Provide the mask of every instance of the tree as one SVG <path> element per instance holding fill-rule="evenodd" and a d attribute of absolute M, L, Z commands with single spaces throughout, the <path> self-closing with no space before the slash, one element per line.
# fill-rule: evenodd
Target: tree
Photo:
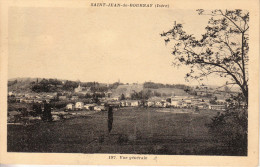
<path fill-rule="evenodd" d="M 121 94 L 120 100 L 125 100 L 125 95 L 123 94 Z"/>
<path fill-rule="evenodd" d="M 64 85 L 63 84 L 63 89 L 66 90 L 71 91 L 75 89 L 77 86 L 78 88 L 78 83 L 73 81 L 66 81 Z"/>
<path fill-rule="evenodd" d="M 182 24 L 175 24 L 172 29 L 160 35 L 166 39 L 164 39 L 166 44 L 171 43 L 173 46 L 172 54 L 174 55 L 174 65 L 185 65 L 190 66 L 190 72 L 186 74 L 186 78 L 198 79 L 202 79 L 212 74 L 217 74 L 218 76 L 228 78 L 230 81 L 225 85 L 234 84 L 239 86 L 246 104 L 248 104 L 248 54 L 249 48 L 248 44 L 249 36 L 248 38 L 249 24 L 249 12 L 240 10 L 214 10 L 210 12 L 207 12 L 202 9 L 197 10 L 199 15 L 210 15 L 211 17 L 208 22 L 208 24 L 205 28 L 205 33 L 201 35 L 201 38 L 197 39 L 191 34 L 185 32 Z"/>
<path fill-rule="evenodd" d="M 42 120 L 45 121 L 52 121 L 51 106 L 50 104 L 46 103 L 46 100 L 44 103 L 44 110 L 42 116 Z"/>

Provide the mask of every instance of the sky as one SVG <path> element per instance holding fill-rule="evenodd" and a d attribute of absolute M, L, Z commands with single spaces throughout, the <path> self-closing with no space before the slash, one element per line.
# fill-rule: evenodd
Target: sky
<path fill-rule="evenodd" d="M 27 77 L 52 78 L 75 80 L 79 80 L 84 82 L 91 81 L 95 81 L 107 83 L 112 83 L 119 80 L 124 83 L 132 83 L 136 82 L 141 83 L 148 81 L 173 84 L 198 84 L 197 80 L 189 83 L 185 82 L 184 76 L 190 69 L 184 66 L 177 68 L 172 66 L 173 57 L 171 54 L 171 45 L 165 45 L 164 40 L 160 35 L 163 31 L 167 31 L 174 25 L 174 21 L 183 24 L 186 31 L 197 36 L 203 33 L 208 20 L 208 16 L 199 16 L 195 10 L 154 9 L 126 8 L 122 9 L 112 8 L 97 8 L 93 10 L 89 8 L 23 8 L 14 7 L 9 10 L 9 22 L 8 24 L 9 36 L 8 78 Z M 204 81 L 204 83 L 221 85 L 224 81 L 214 76 Z"/>

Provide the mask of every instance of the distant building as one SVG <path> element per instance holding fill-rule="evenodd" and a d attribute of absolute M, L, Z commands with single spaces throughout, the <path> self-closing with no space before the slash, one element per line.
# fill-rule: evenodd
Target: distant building
<path fill-rule="evenodd" d="M 80 86 L 80 82 L 78 86 L 78 87 L 74 89 L 74 93 L 75 91 L 77 93 L 82 91 L 82 87 Z"/>
<path fill-rule="evenodd" d="M 219 100 L 215 101 L 219 104 L 226 104 L 226 100 L 221 99 Z"/>
<path fill-rule="evenodd" d="M 114 97 L 110 99 L 116 101 L 117 101 L 121 100 L 120 99 L 119 95 L 118 97 Z"/>
<path fill-rule="evenodd" d="M 80 98 L 77 96 L 73 96 L 69 99 L 74 100 L 78 100 Z"/>
<path fill-rule="evenodd" d="M 111 97 L 112 93 L 113 92 L 109 91 L 105 93 L 106 98 L 107 97 Z"/>
<path fill-rule="evenodd" d="M 175 107 L 179 106 L 179 101 L 176 99 L 172 99 L 171 102 L 171 106 L 174 106 Z"/>
<path fill-rule="evenodd" d="M 131 106 L 137 107 L 138 105 L 139 107 L 139 101 L 131 101 Z"/>
<path fill-rule="evenodd" d="M 224 105 L 211 105 L 210 103 L 209 108 L 209 109 L 214 110 L 225 110 L 226 108 L 226 106 Z"/>
<path fill-rule="evenodd" d="M 121 101 L 120 104 L 121 107 L 126 107 L 126 101 Z"/>
<path fill-rule="evenodd" d="M 84 105 L 84 103 L 82 102 L 76 102 L 75 107 L 75 109 L 82 110 Z"/>
<path fill-rule="evenodd" d="M 171 103 L 169 102 L 164 102 L 163 105 L 163 107 L 170 107 L 171 105 Z"/>
<path fill-rule="evenodd" d="M 103 106 L 95 106 L 94 109 L 96 111 L 105 111 L 107 109 Z"/>
<path fill-rule="evenodd" d="M 148 101 L 147 104 L 148 107 L 152 107 L 156 104 L 152 101 Z"/>
<path fill-rule="evenodd" d="M 93 104 L 85 104 L 83 107 L 84 109 L 89 110 L 94 110 L 94 107 L 97 105 Z"/>
<path fill-rule="evenodd" d="M 59 96 L 59 98 L 58 96 L 59 100 L 66 100 L 68 98 L 65 96 Z"/>
<path fill-rule="evenodd" d="M 70 103 L 66 105 L 66 109 L 69 110 L 74 110 L 74 104 Z"/>

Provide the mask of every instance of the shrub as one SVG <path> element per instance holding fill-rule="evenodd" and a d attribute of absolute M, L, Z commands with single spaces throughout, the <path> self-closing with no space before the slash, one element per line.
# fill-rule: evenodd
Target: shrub
<path fill-rule="evenodd" d="M 235 102 L 231 100 L 228 108 L 223 112 L 218 112 L 218 114 L 214 117 L 212 119 L 211 123 L 207 125 L 209 127 L 209 131 L 214 134 L 217 138 L 217 139 L 222 141 L 226 143 L 229 148 L 230 146 L 230 152 L 237 155 L 247 155 L 248 135 L 248 110 L 246 106 L 241 106 L 240 103 Z"/>

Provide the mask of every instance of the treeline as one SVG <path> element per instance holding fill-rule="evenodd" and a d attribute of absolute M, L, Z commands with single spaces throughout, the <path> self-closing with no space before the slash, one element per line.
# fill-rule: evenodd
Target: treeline
<path fill-rule="evenodd" d="M 149 89 L 147 90 L 143 90 L 139 92 L 134 92 L 130 94 L 130 99 L 133 100 L 147 100 L 152 97 L 165 97 L 170 96 L 170 94 L 162 93 L 155 91 L 149 90 Z M 123 100 L 125 100 L 126 99 L 124 94 L 122 94 L 120 99 Z"/>
<path fill-rule="evenodd" d="M 186 89 L 190 89 L 190 87 L 186 85 L 182 84 L 165 84 L 159 83 L 149 82 L 145 82 L 144 84 L 144 88 L 156 89 L 163 88 L 171 88 Z"/>
<path fill-rule="evenodd" d="M 16 80 L 12 81 L 8 81 L 8 86 L 13 86 L 11 85 L 17 84 L 18 81 Z"/>
<path fill-rule="evenodd" d="M 81 84 L 80 85 L 81 87 L 90 88 L 90 91 L 93 92 L 105 92 L 109 90 L 110 89 L 114 89 L 116 88 L 121 84 L 117 82 L 108 85 L 106 84 L 95 82 L 88 82 L 70 81 L 68 80 L 64 82 L 60 81 L 62 80 L 54 79 L 42 79 L 40 82 L 36 81 L 31 82 L 31 90 L 35 92 L 51 92 L 68 91 L 72 91 Z M 17 82 L 11 82 L 7 84 L 9 85 L 13 85 Z"/>

